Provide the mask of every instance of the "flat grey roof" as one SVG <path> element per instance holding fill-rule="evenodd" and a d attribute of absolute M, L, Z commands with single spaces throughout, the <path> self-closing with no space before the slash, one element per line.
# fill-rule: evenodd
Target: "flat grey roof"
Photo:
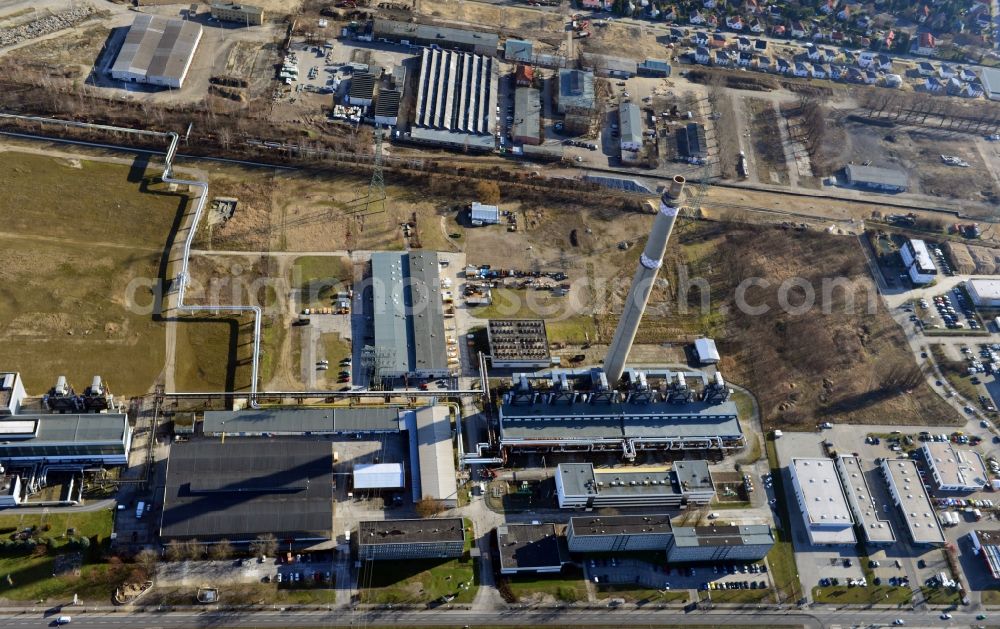
<path fill-rule="evenodd" d="M 407 301 L 408 305 L 412 304 L 410 320 L 412 327 L 412 343 L 414 350 L 414 367 L 416 371 L 433 370 L 448 370 L 444 327 L 443 308 L 440 280 L 438 257 L 436 252 L 419 251 L 408 253 L 408 272 L 410 297 Z"/>
<path fill-rule="evenodd" d="M 880 185 L 901 188 L 906 188 L 908 184 L 908 180 L 906 174 L 900 171 L 892 169 L 878 167 L 849 164 L 846 168 L 848 177 L 851 182 L 872 185 Z"/>
<path fill-rule="evenodd" d="M 652 514 L 650 515 L 603 516 L 584 516 L 571 518 L 573 532 L 575 536 L 591 536 L 641 534 L 647 535 L 658 534 L 670 534 L 672 530 L 669 514 Z"/>
<path fill-rule="evenodd" d="M 95 413 L 91 414 L 23 414 L 14 415 L 0 421 L 0 439 L 17 443 L 46 444 L 70 443 L 79 444 L 86 443 L 121 442 L 125 432 L 127 419 L 125 414 L 111 413 Z"/>
<path fill-rule="evenodd" d="M 855 508 L 854 512 L 859 526 L 868 540 L 877 543 L 887 543 L 896 541 L 889 521 L 882 517 L 874 503 L 871 492 L 858 458 L 850 455 L 840 456 L 841 472 L 848 499 Z"/>
<path fill-rule="evenodd" d="M 883 472 L 888 469 L 888 481 L 895 489 L 895 493 L 900 501 L 899 508 L 914 541 L 918 543 L 945 543 L 944 534 L 934 512 L 934 508 L 920 478 L 916 462 L 910 459 L 885 459 L 883 463 Z"/>
<path fill-rule="evenodd" d="M 399 409 L 388 407 L 316 407 L 312 408 L 276 408 L 250 409 L 235 411 L 205 411 L 203 425 L 204 434 L 222 434 L 254 433 L 289 434 L 365 432 L 395 432 L 399 430 Z"/>
<path fill-rule="evenodd" d="M 699 402 L 688 404 L 673 404 L 665 402 L 652 402 L 647 404 L 631 403 L 603 403 L 549 404 L 545 403 L 521 404 L 505 403 L 500 406 L 503 436 L 528 439 L 573 438 L 602 438 L 606 439 L 637 438 L 693 438 L 712 437 L 737 438 L 743 436 L 735 402 L 726 402 L 715 405 Z"/>
<path fill-rule="evenodd" d="M 634 59 L 593 53 L 584 53 L 582 57 L 585 65 L 594 69 L 595 71 L 603 69 L 613 72 L 627 73 L 634 76 L 637 72 L 638 64 Z"/>
<path fill-rule="evenodd" d="M 678 461 L 674 463 L 673 468 L 678 483 L 683 491 L 696 491 L 711 490 L 715 488 L 710 474 L 708 462 L 703 460 L 695 460 L 693 461 Z"/>
<path fill-rule="evenodd" d="M 643 141 L 643 133 L 641 115 L 641 110 L 635 103 L 629 102 L 625 102 L 619 108 L 620 140 L 623 143 L 630 143 L 642 145 Z"/>
<path fill-rule="evenodd" d="M 707 547 L 761 545 L 769 545 L 774 543 L 773 533 L 768 525 L 741 525 L 737 526 L 674 527 L 674 542 L 676 546 L 693 547 Z"/>
<path fill-rule="evenodd" d="M 675 481 L 675 475 L 663 468 L 646 468 L 606 469 L 596 470 L 591 463 L 561 463 L 556 467 L 566 496 L 597 495 L 613 496 L 617 495 L 642 496 L 679 495 L 680 490 Z"/>
<path fill-rule="evenodd" d="M 595 97 L 594 76 L 592 72 L 573 69 L 559 69 L 558 79 L 559 91 L 559 107 L 564 110 L 568 108 L 593 109 L 595 105 Z"/>
<path fill-rule="evenodd" d="M 216 2 L 211 5 L 211 9 L 218 9 L 236 11 L 258 16 L 263 14 L 263 8 L 258 6 L 250 5 L 239 3 L 225 2 Z"/>
<path fill-rule="evenodd" d="M 464 525 L 462 518 L 450 518 L 438 519 L 414 519 L 371 521 L 363 521 L 359 522 L 358 544 L 365 545 L 395 544 L 404 543 L 428 543 L 464 541 L 465 537 Z"/>
<path fill-rule="evenodd" d="M 506 60 L 511 61 L 532 61 L 533 55 L 533 43 L 529 41 L 508 38 L 505 42 L 504 47 L 504 55 Z"/>
<path fill-rule="evenodd" d="M 452 432 L 449 408 L 444 406 L 431 406 L 415 410 L 417 450 L 418 454 L 421 497 L 427 496 L 437 500 L 457 500 L 458 493 L 455 461 L 452 443 Z"/>
<path fill-rule="evenodd" d="M 538 361 L 549 361 L 550 355 L 545 324 L 544 320 L 538 319 L 514 320 L 505 320 L 490 319 L 487 328 L 491 355 L 494 360 L 507 361 L 513 360 Z"/>
<path fill-rule="evenodd" d="M 556 534 L 555 524 L 507 524 L 497 528 L 498 544 L 501 566 L 505 568 L 535 569 L 561 567 L 568 559 L 563 540 Z"/>
<path fill-rule="evenodd" d="M 387 362 L 382 365 L 384 370 L 402 373 L 408 372 L 410 363 L 410 347 L 407 331 L 406 303 L 404 297 L 404 282 L 406 274 L 406 254 L 398 252 L 373 252 L 371 257 L 373 309 L 374 345 L 388 353 Z"/>
<path fill-rule="evenodd" d="M 851 525 L 853 519 L 840 480 L 833 461 L 827 458 L 793 458 L 791 462 L 793 471 L 797 480 L 810 523 L 819 526 L 829 526 L 839 524 Z"/>
<path fill-rule="evenodd" d="M 514 122 L 512 132 L 514 138 L 525 137 L 540 138 L 540 117 L 541 107 L 539 90 L 527 87 L 518 87 L 515 92 Z"/>
<path fill-rule="evenodd" d="M 497 49 L 499 42 L 499 37 L 497 33 L 492 33 L 455 28 L 404 22 L 392 20 L 376 19 L 374 23 L 374 32 L 376 36 L 387 36 L 414 41 L 439 42 L 443 47 L 455 44 L 476 47 L 483 47 L 493 50 Z"/>
<path fill-rule="evenodd" d="M 264 533 L 271 533 L 280 541 L 287 539 L 329 539 L 333 528 L 333 447 L 330 442 L 306 439 L 272 439 L 266 440 L 233 438 L 225 440 L 200 440 L 174 443 L 169 456 L 160 535 L 164 541 L 183 538 L 247 540 Z"/>
<path fill-rule="evenodd" d="M 491 135 L 482 135 L 444 130 L 413 127 L 410 132 L 410 139 L 417 142 L 442 145 L 457 148 L 481 151 L 494 151 L 496 139 Z"/>
<path fill-rule="evenodd" d="M 986 468 L 979 454 L 970 449 L 960 448 L 949 442 L 924 442 L 924 448 L 929 454 L 928 463 L 936 470 L 942 485 L 957 485 L 985 487 L 989 480 Z"/>
<path fill-rule="evenodd" d="M 983 86 L 986 97 L 992 100 L 1000 100 L 1000 69 L 983 67 L 980 72 L 980 80 Z"/>
<path fill-rule="evenodd" d="M 163 77 L 181 80 L 185 74 L 202 32 L 202 27 L 197 23 L 185 20 L 170 19 L 146 14 L 139 14 L 134 19 L 111 70 L 113 72 L 140 74 L 149 77 Z"/>

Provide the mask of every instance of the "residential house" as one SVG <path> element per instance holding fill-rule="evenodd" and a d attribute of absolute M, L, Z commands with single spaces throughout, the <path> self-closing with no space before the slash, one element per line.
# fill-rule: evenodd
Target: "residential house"
<path fill-rule="evenodd" d="M 695 52 L 695 59 L 696 63 L 703 64 L 708 64 L 711 60 L 708 49 L 703 46 L 699 46 Z"/>
<path fill-rule="evenodd" d="M 927 77 L 935 75 L 936 73 L 934 66 L 929 62 L 923 61 L 918 63 L 917 68 L 920 75 Z"/>
<path fill-rule="evenodd" d="M 872 42 L 870 38 L 866 36 L 862 36 L 858 43 L 861 48 L 871 48 Z"/>
<path fill-rule="evenodd" d="M 843 62 L 848 65 L 852 65 L 857 63 L 857 55 L 851 51 L 845 50 L 842 52 L 843 58 Z"/>
<path fill-rule="evenodd" d="M 703 8 L 710 10 L 714 9 L 716 6 L 716 0 L 703 0 Z"/>
<path fill-rule="evenodd" d="M 962 68 L 959 72 L 959 76 L 960 80 L 967 83 L 976 81 L 978 77 L 973 71 L 967 68 Z"/>
<path fill-rule="evenodd" d="M 917 14 L 917 19 L 918 23 L 923 24 L 925 23 L 932 13 L 930 8 L 926 5 L 924 5 L 918 9 Z"/>
<path fill-rule="evenodd" d="M 984 96 L 984 90 L 982 85 L 979 82 L 975 81 L 970 83 L 965 84 L 965 88 L 962 96 L 969 98 L 979 98 Z"/>
<path fill-rule="evenodd" d="M 836 49 L 824 48 L 821 52 L 821 60 L 826 63 L 832 63 L 837 59 L 838 53 Z"/>
<path fill-rule="evenodd" d="M 793 72 L 794 76 L 799 77 L 805 78 L 810 76 L 810 70 L 805 64 L 800 62 L 796 62 L 794 68 Z"/>
<path fill-rule="evenodd" d="M 919 55 L 929 56 L 933 56 L 937 54 L 937 47 L 935 38 L 930 32 L 921 32 L 915 40 L 912 48 L 912 52 Z"/>
<path fill-rule="evenodd" d="M 894 44 L 895 38 L 895 31 L 890 29 L 884 37 L 883 41 L 883 45 L 884 49 L 891 49 Z"/>
<path fill-rule="evenodd" d="M 745 36 L 738 36 L 737 39 L 737 46 L 738 50 L 742 51 L 746 51 L 752 49 L 752 42 L 750 38 Z"/>
<path fill-rule="evenodd" d="M 858 54 L 857 61 L 857 65 L 862 68 L 867 68 L 871 66 L 875 61 L 876 53 L 869 51 L 863 51 Z"/>
<path fill-rule="evenodd" d="M 786 27 L 782 24 L 776 24 L 772 29 L 772 35 L 776 37 L 785 37 L 787 31 Z"/>
<path fill-rule="evenodd" d="M 944 79 L 951 79 L 956 77 L 957 73 L 955 69 L 949 66 L 943 64 L 938 67 L 937 73 L 939 78 Z"/>
<path fill-rule="evenodd" d="M 772 72 L 774 68 L 774 65 L 770 57 L 763 55 L 759 55 L 756 60 L 756 67 L 759 71 L 764 72 Z"/>
<path fill-rule="evenodd" d="M 832 65 L 829 69 L 829 78 L 833 80 L 839 80 L 846 74 L 846 69 L 842 66 L 836 65 Z"/>
<path fill-rule="evenodd" d="M 718 17 L 713 13 L 708 15 L 705 21 L 706 25 L 712 28 L 718 28 Z"/>
<path fill-rule="evenodd" d="M 762 21 L 754 16 L 749 22 L 749 32 L 756 34 L 761 34 L 765 32 L 765 27 Z"/>
<path fill-rule="evenodd" d="M 739 67 L 749 67 L 753 60 L 753 53 L 749 51 L 744 51 L 739 53 L 738 62 Z"/>
<path fill-rule="evenodd" d="M 744 0 L 744 11 L 752 16 L 760 12 L 758 0 Z"/>
<path fill-rule="evenodd" d="M 942 83 L 935 77 L 928 77 L 925 81 L 924 88 L 929 92 L 936 93 L 941 91 L 944 87 Z"/>
<path fill-rule="evenodd" d="M 855 19 L 855 23 L 859 28 L 864 29 L 868 29 L 871 24 L 871 18 L 867 15 L 860 15 Z"/>
<path fill-rule="evenodd" d="M 819 11 L 825 15 L 829 15 L 835 12 L 837 5 L 837 0 L 826 0 L 819 5 Z"/>
<path fill-rule="evenodd" d="M 888 74 L 883 77 L 885 87 L 890 88 L 897 89 L 901 87 L 903 83 L 903 80 L 901 76 L 897 74 Z"/>
<path fill-rule="evenodd" d="M 744 27 L 743 19 L 739 16 L 726 16 L 726 23 L 727 27 L 735 31 L 742 31 Z"/>
<path fill-rule="evenodd" d="M 778 57 L 775 61 L 775 68 L 777 73 L 783 74 L 787 74 L 791 72 L 792 68 L 791 62 L 787 59 L 782 57 Z"/>
<path fill-rule="evenodd" d="M 759 51 L 757 52 L 762 52 L 767 50 L 767 44 L 768 44 L 767 40 L 762 39 L 758 39 L 754 41 L 754 50 Z"/>
<path fill-rule="evenodd" d="M 957 77 L 951 77 L 945 85 L 946 94 L 954 96 L 959 96 L 963 93 L 965 86 Z"/>
<path fill-rule="evenodd" d="M 843 32 L 839 30 L 834 30 L 830 36 L 831 41 L 837 44 L 842 44 L 846 38 Z"/>
<path fill-rule="evenodd" d="M 820 59 L 822 53 L 819 47 L 811 43 L 806 46 L 807 57 L 811 60 L 815 61 Z"/>
<path fill-rule="evenodd" d="M 845 21 L 849 19 L 851 15 L 851 8 L 849 5 L 845 5 L 841 10 L 837 12 L 836 18 L 841 21 Z"/>
<path fill-rule="evenodd" d="M 811 68 L 811 77 L 818 79 L 825 79 L 827 76 L 827 72 L 824 66 L 817 64 L 813 64 Z"/>
<path fill-rule="evenodd" d="M 673 22 L 677 20 L 677 11 L 674 6 L 670 6 L 663 11 L 662 20 L 669 22 Z M 650 4 L 651 10 L 654 5 Z"/>
<path fill-rule="evenodd" d="M 709 42 L 709 37 L 707 33 L 701 32 L 697 32 L 694 36 L 694 41 L 695 45 L 700 46 L 707 46 Z"/>
<path fill-rule="evenodd" d="M 876 84 L 878 80 L 878 74 L 874 71 L 869 69 L 863 72 L 864 80 L 863 78 L 865 84 L 872 85 Z"/>
<path fill-rule="evenodd" d="M 886 71 L 890 71 L 892 68 L 892 58 L 885 54 L 880 54 L 876 57 L 875 62 L 879 70 Z"/>
<path fill-rule="evenodd" d="M 696 9 L 688 18 L 689 23 L 697 25 L 702 25 L 706 23 L 705 19 L 700 10 Z"/>
<path fill-rule="evenodd" d="M 725 48 L 728 43 L 726 35 L 721 33 L 713 33 L 710 40 L 709 44 L 710 48 L 716 49 Z"/>
<path fill-rule="evenodd" d="M 725 67 L 730 65 L 731 62 L 730 53 L 728 50 L 715 50 L 714 53 L 714 64 L 716 65 Z"/>
<path fill-rule="evenodd" d="M 850 66 L 847 70 L 846 80 L 850 82 L 856 83 L 860 83 L 864 82 L 864 76 L 861 70 Z"/>

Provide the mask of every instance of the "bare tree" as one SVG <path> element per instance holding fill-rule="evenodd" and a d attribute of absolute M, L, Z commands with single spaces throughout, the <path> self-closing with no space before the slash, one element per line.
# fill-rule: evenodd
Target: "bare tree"
<path fill-rule="evenodd" d="M 136 563 L 139 567 L 147 576 L 149 578 L 153 576 L 155 572 L 156 566 L 159 560 L 159 554 L 155 551 L 147 549 L 140 552 L 136 557 Z"/>
<path fill-rule="evenodd" d="M 166 551 L 166 559 L 171 562 L 181 561 L 184 557 L 184 548 L 182 543 L 176 540 L 172 540 L 167 546 Z"/>
<path fill-rule="evenodd" d="M 190 539 L 182 543 L 182 554 L 185 559 L 196 560 L 200 559 L 203 555 L 203 548 L 200 542 L 196 539 Z"/>
<path fill-rule="evenodd" d="M 215 560 L 225 560 L 231 557 L 233 553 L 233 548 L 229 540 L 224 539 L 212 545 L 209 550 L 209 556 Z"/>
<path fill-rule="evenodd" d="M 263 556 L 274 555 L 277 551 L 277 541 L 274 535 L 269 533 L 267 533 L 257 537 L 250 545 L 251 553 L 257 556 Z"/>

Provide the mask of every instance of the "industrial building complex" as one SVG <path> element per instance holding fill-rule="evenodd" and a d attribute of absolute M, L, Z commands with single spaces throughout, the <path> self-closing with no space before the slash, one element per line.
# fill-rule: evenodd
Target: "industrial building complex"
<path fill-rule="evenodd" d="M 580 553 L 627 552 L 640 551 L 666 551 L 671 541 L 673 534 L 669 515 L 660 514 L 629 516 L 584 516 L 571 518 L 566 533 L 569 551 Z"/>
<path fill-rule="evenodd" d="M 961 492 L 974 492 L 984 489 L 988 483 L 988 475 L 981 456 L 973 450 L 960 448 L 950 442 L 927 442 L 921 447 L 924 457 L 934 482 L 935 488 L 942 491 Z"/>
<path fill-rule="evenodd" d="M 358 558 L 362 560 L 393 561 L 412 559 L 439 559 L 460 557 L 463 553 L 466 539 L 463 521 L 459 517 L 445 519 L 427 519 L 364 521 L 359 523 L 357 536 L 352 538 L 355 544 Z"/>
<path fill-rule="evenodd" d="M 756 561 L 765 557 L 775 542 L 773 533 L 769 526 L 763 525 L 693 527 L 674 527 L 672 540 L 667 550 L 667 560 L 672 563 L 693 563 L 739 561 Z"/>
<path fill-rule="evenodd" d="M 662 507 L 685 508 L 689 506 L 708 505 L 715 494 L 715 488 L 706 461 L 683 461 L 675 464 L 674 469 L 598 470 L 590 463 L 560 463 L 556 470 L 555 479 L 559 508 L 638 507 Z"/>
<path fill-rule="evenodd" d="M 429 48 L 423 48 L 417 90 L 416 109 L 410 134 L 412 140 L 445 145 L 472 150 L 492 150 L 495 146 L 494 134 L 496 121 L 494 113 L 497 103 L 498 66 L 496 60 L 487 55 Z"/>
<path fill-rule="evenodd" d="M 557 534 L 555 524 L 507 524 L 497 528 L 497 541 L 499 552 L 501 574 L 538 573 L 558 573 L 569 560 L 565 545 L 565 540 Z"/>
<path fill-rule="evenodd" d="M 804 521 L 811 543 L 818 545 L 852 545 L 856 543 L 853 518 L 833 460 L 818 458 L 798 458 L 791 461 L 790 472 L 799 511 Z"/>
<path fill-rule="evenodd" d="M 489 320 L 487 328 L 491 362 L 492 367 L 500 369 L 538 369 L 549 367 L 551 363 L 548 340 L 544 320 Z"/>
<path fill-rule="evenodd" d="M 945 544 L 944 535 L 929 496 L 921 481 L 918 468 L 912 459 L 883 459 L 880 466 L 893 502 L 906 525 L 910 541 L 914 544 Z"/>
<path fill-rule="evenodd" d="M 112 77 L 119 80 L 173 88 L 182 87 L 202 36 L 202 27 L 197 23 L 185 20 L 170 19 L 144 14 L 137 14 L 132 24 L 110 71 Z"/>

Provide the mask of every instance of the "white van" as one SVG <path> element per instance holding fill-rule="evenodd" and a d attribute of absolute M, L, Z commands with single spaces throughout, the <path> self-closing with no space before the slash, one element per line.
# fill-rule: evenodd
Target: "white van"
<path fill-rule="evenodd" d="M 58 625 L 64 625 L 72 623 L 72 618 L 69 616 L 59 616 L 55 622 Z"/>

